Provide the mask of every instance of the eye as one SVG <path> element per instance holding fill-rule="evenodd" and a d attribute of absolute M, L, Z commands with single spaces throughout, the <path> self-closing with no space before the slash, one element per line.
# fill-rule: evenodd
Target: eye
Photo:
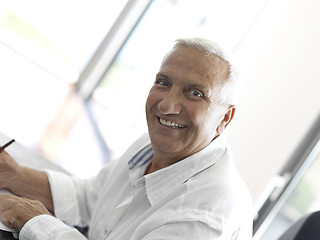
<path fill-rule="evenodd" d="M 163 79 L 157 79 L 155 82 L 155 84 L 162 86 L 168 86 L 169 84 L 167 80 Z"/>
<path fill-rule="evenodd" d="M 193 96 L 201 98 L 203 97 L 203 94 L 198 90 L 194 89 L 190 89 L 190 94 Z"/>
<path fill-rule="evenodd" d="M 189 89 L 185 89 L 185 91 L 184 91 L 187 98 L 191 100 L 198 100 L 205 99 L 205 96 L 202 91 L 199 90 L 195 88 L 187 88 Z"/>

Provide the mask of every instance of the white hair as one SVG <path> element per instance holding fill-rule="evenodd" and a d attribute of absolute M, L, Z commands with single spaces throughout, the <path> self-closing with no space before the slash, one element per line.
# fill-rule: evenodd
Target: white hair
<path fill-rule="evenodd" d="M 175 43 L 174 48 L 180 46 L 184 46 L 198 50 L 206 53 L 210 55 L 215 54 L 227 63 L 229 67 L 229 73 L 227 79 L 224 79 L 215 89 L 216 93 L 220 98 L 215 100 L 220 104 L 235 105 L 237 94 L 236 95 L 237 90 L 238 80 L 238 72 L 234 65 L 230 63 L 230 59 L 225 51 L 216 43 L 207 39 L 201 38 L 184 38 L 182 39 L 177 39 Z"/>

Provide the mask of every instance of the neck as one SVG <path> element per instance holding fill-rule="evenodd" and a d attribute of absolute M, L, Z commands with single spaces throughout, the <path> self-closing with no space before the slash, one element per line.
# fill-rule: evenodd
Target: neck
<path fill-rule="evenodd" d="M 164 153 L 162 154 L 156 151 L 154 151 L 153 154 L 153 156 L 151 160 L 151 163 L 147 169 L 145 173 L 145 175 L 156 171 L 169 166 L 183 159 L 185 157 L 179 157 L 181 158 L 176 157 L 172 157 L 172 155 L 167 153 Z"/>

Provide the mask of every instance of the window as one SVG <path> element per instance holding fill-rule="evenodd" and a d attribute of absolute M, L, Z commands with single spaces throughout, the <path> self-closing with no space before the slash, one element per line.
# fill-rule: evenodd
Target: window
<path fill-rule="evenodd" d="M 78 79 L 90 59 L 116 20 L 121 11 L 127 4 L 128 0 L 107 1 L 93 0 L 74 1 L 76 0 L 64 1 L 60 0 L 54 1 L 29 0 L 31 1 L 12 0 L 0 2 L 0 61 L 1 69 L 0 73 L 1 91 L 0 97 L 2 116 L 0 120 L 1 133 L 9 136 L 25 146 L 39 152 L 46 157 L 62 165 L 71 172 L 80 175 L 91 172 L 82 169 L 83 167 L 76 164 L 70 167 L 67 160 L 87 156 L 88 150 L 85 155 L 78 149 L 85 149 L 79 146 L 79 139 L 84 144 L 97 145 L 95 150 L 100 146 L 96 144 L 97 138 L 92 132 L 90 124 L 83 121 L 85 115 L 83 108 L 73 95 L 73 85 Z M 90 155 L 97 160 L 97 164 L 91 163 L 91 166 L 101 167 L 99 156 Z M 74 136 L 74 132 L 83 134 L 81 138 Z M 92 171 L 96 172 L 96 167 Z"/>
<path fill-rule="evenodd" d="M 120 0 L 116 1 L 111 4 L 105 1 L 93 0 L 95 1 L 77 1 L 73 0 L 67 1 L 59 0 L 50 2 L 50 1 L 33 0 L 27 1 L 14 0 L 10 1 L 3 1 L 0 5 L 0 23 L 1 43 L 5 45 L 51 73 L 57 77 L 67 82 L 73 82 L 77 81 L 79 75 L 104 37 L 111 27 L 128 0 Z"/>

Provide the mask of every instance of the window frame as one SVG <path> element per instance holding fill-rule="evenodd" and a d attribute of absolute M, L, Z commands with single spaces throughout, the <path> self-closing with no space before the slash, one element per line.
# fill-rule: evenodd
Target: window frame
<path fill-rule="evenodd" d="M 105 37 L 80 75 L 78 80 L 75 85 L 76 91 L 81 98 L 85 101 L 89 100 L 98 84 L 99 84 L 109 67 L 136 26 L 153 0 L 129 0 L 128 2 Z"/>
<path fill-rule="evenodd" d="M 253 223 L 253 231 L 254 239 L 259 239 L 264 233 L 278 213 L 290 194 L 304 174 L 313 162 L 315 154 L 319 154 L 320 150 L 320 113 L 304 137 L 291 156 L 277 176 L 272 179 L 269 186 L 266 189 L 266 193 L 262 195 L 262 204 L 258 207 L 256 216 Z"/>

